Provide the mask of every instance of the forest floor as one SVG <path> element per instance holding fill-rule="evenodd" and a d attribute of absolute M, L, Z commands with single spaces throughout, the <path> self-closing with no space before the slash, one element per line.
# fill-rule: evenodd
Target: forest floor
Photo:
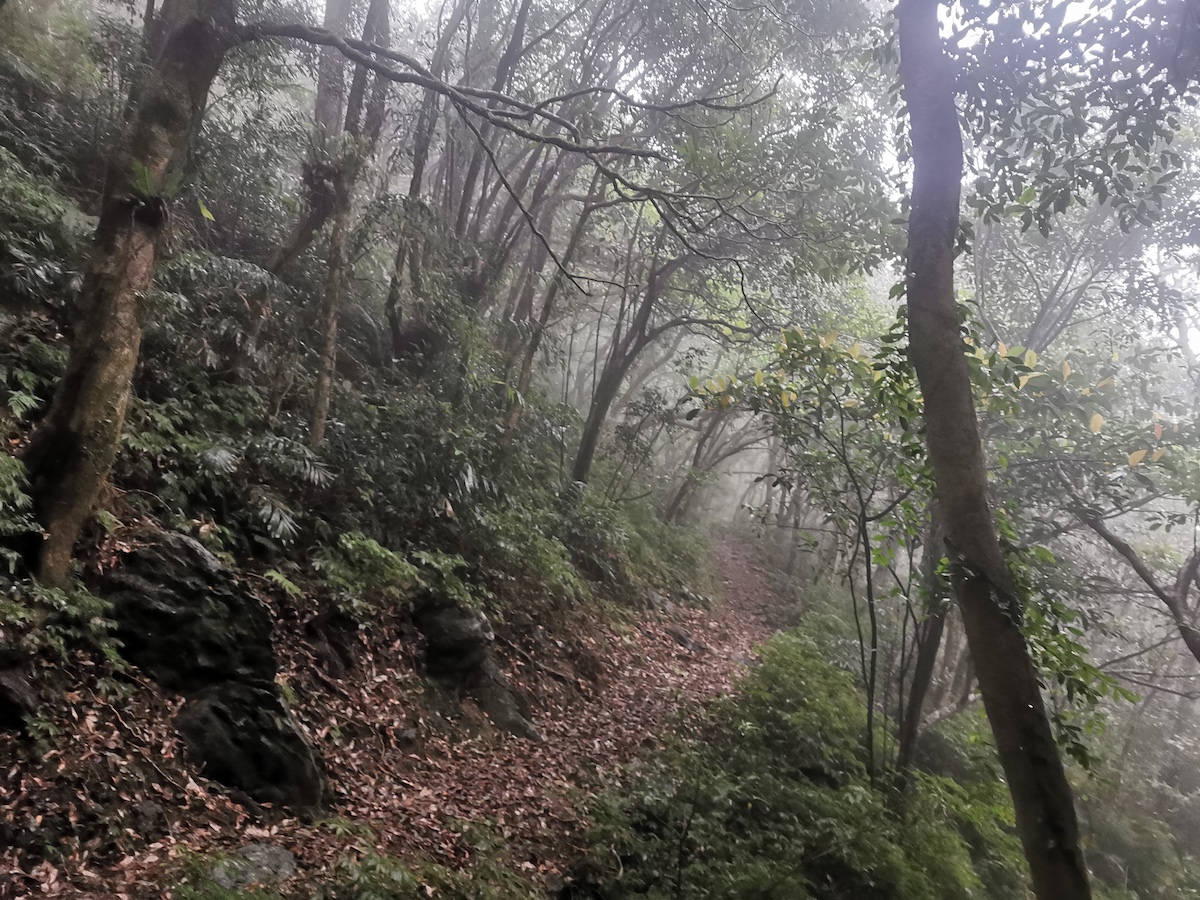
<path fill-rule="evenodd" d="M 307 649 L 280 643 L 281 663 L 299 720 L 325 757 L 337 794 L 335 818 L 314 824 L 269 812 L 255 816 L 183 766 L 169 719 L 177 705 L 146 684 L 119 708 L 78 692 L 72 715 L 76 728 L 64 747 L 29 772 L 10 771 L 0 790 L 0 821 L 17 827 L 58 811 L 74 821 L 103 814 L 86 786 L 109 776 L 126 808 L 151 808 L 164 822 L 158 839 L 110 843 L 96 837 L 64 843 L 62 858 L 25 871 L 0 849 L 0 896 L 160 897 L 186 858 L 229 851 L 254 840 L 275 844 L 296 854 L 300 873 L 276 889 L 297 894 L 326 878 L 333 860 L 372 852 L 463 869 L 478 861 L 480 844 L 496 846 L 495 861 L 545 886 L 560 882 L 584 853 L 588 804 L 602 790 L 619 787 L 627 765 L 672 734 L 695 727 L 705 703 L 729 691 L 740 670 L 753 663 L 754 648 L 770 636 L 781 603 L 770 588 L 766 565 L 751 542 L 726 535 L 715 540 L 716 561 L 725 596 L 706 607 L 660 601 L 658 609 L 621 616 L 572 611 L 552 628 L 497 627 L 509 677 L 531 697 L 531 717 L 544 740 L 535 742 L 497 733 L 468 701 L 455 705 L 419 677 L 402 640 L 364 654 L 356 671 L 337 683 L 323 675 Z M 127 756 L 139 758 L 160 775 L 148 786 L 129 779 Z M 11 748 L 0 747 L 0 765 L 12 761 Z"/>

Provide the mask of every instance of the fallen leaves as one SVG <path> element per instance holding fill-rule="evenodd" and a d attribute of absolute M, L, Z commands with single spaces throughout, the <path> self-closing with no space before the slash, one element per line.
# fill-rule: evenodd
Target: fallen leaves
<path fill-rule="evenodd" d="M 270 812 L 254 816 L 186 768 L 170 725 L 179 704 L 142 680 L 120 708 L 83 685 L 63 727 L 71 729 L 55 753 L 36 760 L 13 739 L 0 738 L 0 768 L 9 774 L 0 796 L 0 838 L 47 818 L 68 827 L 61 863 L 23 865 L 16 849 L 0 851 L 0 872 L 13 872 L 11 897 L 35 891 L 60 896 L 159 897 L 184 847 L 190 852 L 230 851 L 250 840 L 269 840 L 297 854 L 303 882 L 309 885 L 372 833 L 381 852 L 459 867 L 471 866 L 475 852 L 469 829 L 482 825 L 504 841 L 502 852 L 511 866 L 539 880 L 566 871 L 583 849 L 588 803 L 598 792 L 621 785 L 624 766 L 660 744 L 671 730 L 694 728 L 704 703 L 729 691 L 740 669 L 771 632 L 771 612 L 778 605 L 752 545 L 726 538 L 716 548 L 728 596 L 712 610 L 677 606 L 668 614 L 645 612 L 619 622 L 603 619 L 592 609 L 572 609 L 509 625 L 500 644 L 507 677 L 524 690 L 543 742 L 528 742 L 499 733 L 472 704 L 452 702 L 417 675 L 411 642 L 389 640 L 362 652 L 359 668 L 331 690 L 298 629 L 280 627 L 277 639 L 282 674 L 295 695 L 293 709 L 301 728 L 323 754 L 338 795 L 334 820 L 322 827 Z M 149 801 L 163 807 L 170 832 L 150 842 L 134 828 L 128 812 Z M 692 644 L 684 647 L 670 629 L 687 634 Z M 114 825 L 120 838 L 104 837 Z"/>

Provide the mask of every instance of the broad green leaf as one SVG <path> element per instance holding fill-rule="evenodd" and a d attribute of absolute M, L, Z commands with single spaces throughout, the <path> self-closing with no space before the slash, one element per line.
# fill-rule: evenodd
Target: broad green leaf
<path fill-rule="evenodd" d="M 202 199 L 198 198 L 197 203 L 198 202 L 200 212 L 203 218 L 204 218 L 215 223 L 215 218 Z"/>

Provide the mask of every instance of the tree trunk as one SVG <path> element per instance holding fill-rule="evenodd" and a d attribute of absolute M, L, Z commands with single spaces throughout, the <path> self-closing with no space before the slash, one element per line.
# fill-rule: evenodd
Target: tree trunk
<path fill-rule="evenodd" d="M 580 442 L 572 469 L 572 480 L 576 482 L 586 482 L 590 474 L 608 412 L 616 398 L 629 365 L 630 360 L 622 360 L 618 362 L 614 360 L 605 369 L 598 380 L 581 434 Z M 614 348 L 614 353 L 619 352 L 619 348 Z"/>
<path fill-rule="evenodd" d="M 939 0 L 900 0 L 898 18 L 902 81 L 909 113 L 914 171 L 906 272 L 910 327 L 910 354 L 924 395 L 926 439 L 945 526 L 947 556 L 984 703 L 1014 803 L 1017 825 L 1038 900 L 1080 900 L 1091 896 L 1071 790 L 1048 722 L 1038 679 L 1019 625 L 1020 606 L 998 539 L 989 503 L 986 472 L 954 292 L 954 244 L 959 222 L 963 151 L 951 71 L 939 38 Z"/>
<path fill-rule="evenodd" d="M 32 551 L 30 562 L 41 581 L 61 585 L 68 576 L 74 543 L 97 498 L 119 448 L 130 388 L 149 311 L 147 299 L 153 280 L 158 244 L 168 218 L 168 199 L 158 195 L 170 171 L 201 124 L 209 90 L 235 35 L 235 0 L 166 0 L 159 18 L 163 45 L 144 81 L 134 90 L 137 101 L 121 147 L 109 161 L 100 218 L 75 320 L 68 363 L 48 413 L 25 454 L 36 514 L 46 539 Z"/>
<path fill-rule="evenodd" d="M 340 51 L 333 47 L 323 46 L 319 52 L 317 86 L 314 110 L 314 123 L 319 135 L 336 136 L 340 133 L 343 119 L 345 95 L 345 60 Z M 345 37 L 352 5 L 350 0 L 326 0 L 322 28 L 335 35 Z"/>
<path fill-rule="evenodd" d="M 344 183 L 338 187 L 338 201 L 332 217 L 327 273 L 321 308 L 322 342 L 317 379 L 310 422 L 309 446 L 316 449 L 324 440 L 332 392 L 332 383 L 336 368 L 338 317 L 345 286 L 346 246 L 350 225 L 350 184 Z M 339 180 L 349 181 L 343 174 Z"/>
<path fill-rule="evenodd" d="M 945 598 L 942 584 L 938 575 L 944 538 L 936 503 L 930 505 L 930 520 L 922 558 L 922 577 L 925 606 L 925 617 L 918 627 L 916 639 L 916 657 L 907 700 L 899 727 L 897 766 L 901 772 L 907 771 L 913 764 L 917 742 L 920 736 L 921 715 L 932 684 L 946 623 Z"/>
<path fill-rule="evenodd" d="M 333 209 L 326 282 L 322 300 L 322 345 L 310 424 L 309 446 L 316 449 L 324 440 L 336 368 L 338 320 L 347 284 L 347 245 L 351 224 L 351 211 L 354 188 L 373 151 L 382 127 L 385 92 L 376 77 L 373 83 L 370 105 L 366 103 L 368 77 L 365 67 L 358 65 L 349 97 L 345 105 L 346 117 L 342 131 L 353 139 L 362 136 L 365 140 L 359 145 L 345 147 L 333 182 L 335 201 Z M 364 41 L 384 45 L 388 44 L 390 31 L 388 0 L 371 0 L 363 30 Z"/>

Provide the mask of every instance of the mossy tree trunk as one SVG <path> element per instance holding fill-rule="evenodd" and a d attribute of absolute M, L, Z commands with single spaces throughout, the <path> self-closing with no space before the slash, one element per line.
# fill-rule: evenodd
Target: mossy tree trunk
<path fill-rule="evenodd" d="M 945 531 L 946 553 L 985 707 L 1014 804 L 1017 826 L 1038 900 L 1083 900 L 1090 897 L 1087 869 L 1082 855 L 1071 789 L 1048 721 L 1037 674 L 1019 624 L 1020 604 L 999 541 L 988 497 L 987 475 L 954 291 L 954 245 L 959 226 L 963 147 L 954 91 L 955 80 L 942 46 L 938 14 L 941 0 L 899 0 L 898 15 L 901 74 L 910 121 L 913 173 L 906 270 L 910 326 L 910 354 L 924 395 L 926 439 Z"/>
<path fill-rule="evenodd" d="M 324 442 L 332 397 L 333 381 L 336 369 L 339 313 L 347 290 L 347 245 L 351 229 L 352 206 L 355 187 L 373 153 L 382 129 L 386 96 L 386 81 L 373 77 L 369 103 L 367 97 L 368 76 L 365 67 L 358 65 L 345 107 L 345 121 L 341 130 L 344 140 L 342 159 L 332 180 L 335 199 L 331 215 L 331 229 L 327 273 L 321 305 L 322 338 L 309 432 L 309 445 L 315 449 Z M 386 46 L 390 40 L 389 8 L 387 0 L 371 0 L 363 30 L 364 41 Z"/>
<path fill-rule="evenodd" d="M 100 217 L 75 319 L 68 363 L 48 413 L 25 454 L 36 514 L 46 537 L 29 552 L 31 566 L 43 582 L 60 585 L 68 577 L 74 544 L 107 478 L 119 446 L 129 395 L 146 321 L 158 247 L 168 219 L 168 200 L 163 194 L 174 166 L 201 123 L 210 87 L 235 36 L 235 0 L 166 0 L 160 12 L 161 47 L 144 81 L 134 90 L 136 99 L 122 144 L 109 161 Z"/>

